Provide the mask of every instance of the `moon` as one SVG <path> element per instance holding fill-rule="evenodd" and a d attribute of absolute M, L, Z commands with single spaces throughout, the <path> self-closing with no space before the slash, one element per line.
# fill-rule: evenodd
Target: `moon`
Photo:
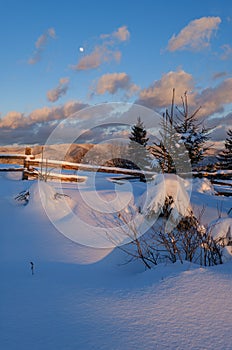
<path fill-rule="evenodd" d="M 84 52 L 84 48 L 83 47 L 79 47 L 79 50 L 82 54 Z"/>

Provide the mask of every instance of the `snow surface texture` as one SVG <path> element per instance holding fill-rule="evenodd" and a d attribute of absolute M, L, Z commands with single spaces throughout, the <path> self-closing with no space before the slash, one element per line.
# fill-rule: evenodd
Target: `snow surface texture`
<path fill-rule="evenodd" d="M 202 349 L 213 350 L 218 349 L 231 350 L 232 340 L 231 326 L 232 318 L 231 292 L 232 288 L 232 262 L 209 268 L 202 268 L 187 263 L 181 264 L 160 265 L 151 271 L 144 271 L 142 265 L 137 262 L 123 265 L 126 259 L 125 255 L 119 249 L 95 249 L 78 245 L 60 234 L 48 219 L 44 210 L 38 207 L 24 206 L 14 201 L 14 197 L 30 183 L 22 182 L 15 175 L 9 179 L 4 175 L 0 176 L 1 233 L 0 238 L 0 271 L 1 275 L 0 294 L 1 298 L 0 315 L 0 342 L 2 350 L 87 350 L 92 349 L 113 350 L 126 349 L 131 350 Z M 210 222 L 217 212 L 217 206 L 222 206 L 224 217 L 231 206 L 231 201 L 225 197 L 220 198 L 207 193 L 192 192 L 191 203 L 196 212 L 205 204 L 205 221 Z M 68 185 L 65 191 L 75 200 L 76 188 Z M 35 274 L 31 275 L 30 260 L 35 263 Z M 83 185 L 82 191 L 88 188 Z M 138 186 L 136 194 L 141 190 Z M 105 191 L 100 195 L 108 195 Z"/>

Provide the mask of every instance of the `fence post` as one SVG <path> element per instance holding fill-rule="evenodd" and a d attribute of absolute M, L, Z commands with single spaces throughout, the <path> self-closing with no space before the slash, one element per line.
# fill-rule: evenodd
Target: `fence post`
<path fill-rule="evenodd" d="M 28 173 L 27 173 L 30 169 L 29 161 L 27 156 L 31 156 L 31 149 L 30 147 L 26 147 L 25 150 L 25 156 L 26 156 L 24 160 L 24 169 L 22 175 L 22 180 L 28 180 Z"/>

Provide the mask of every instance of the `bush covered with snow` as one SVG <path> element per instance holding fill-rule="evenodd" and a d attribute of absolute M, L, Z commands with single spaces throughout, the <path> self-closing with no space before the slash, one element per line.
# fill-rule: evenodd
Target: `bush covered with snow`
<path fill-rule="evenodd" d="M 232 218 L 227 217 L 229 218 L 220 218 L 211 222 L 209 226 L 209 228 L 212 238 L 219 244 L 224 248 L 223 251 L 223 255 L 224 259 L 223 260 L 225 261 L 232 258 Z"/>
<path fill-rule="evenodd" d="M 150 186 L 149 191 L 147 194 L 147 204 L 146 208 L 144 212 L 145 217 L 151 218 L 155 215 L 164 214 L 168 212 L 168 220 L 166 224 L 166 230 L 169 231 L 178 224 L 181 218 L 191 212 L 190 198 L 188 193 L 185 188 L 185 181 L 177 175 L 173 174 L 162 174 L 155 176 Z"/>
<path fill-rule="evenodd" d="M 149 268 L 153 265 L 169 261 L 173 262 L 180 261 L 188 261 L 207 266 L 222 264 L 222 250 L 217 240 L 213 238 L 208 229 L 201 224 L 201 217 L 197 218 L 194 214 L 190 202 L 190 197 L 187 191 L 191 186 L 191 181 L 185 180 L 174 174 L 165 174 L 163 175 L 157 175 L 150 184 L 149 191 L 145 194 L 147 195 L 145 208 L 143 213 L 145 221 L 150 222 L 150 228 L 144 236 L 140 237 L 139 232 L 135 227 L 129 224 L 130 220 L 125 216 L 123 221 L 128 223 L 128 228 L 131 232 L 129 236 L 134 238 L 132 242 L 135 249 L 126 251 L 129 255 L 140 260 L 145 266 Z M 201 188 L 203 183 L 209 184 L 203 181 Z"/>

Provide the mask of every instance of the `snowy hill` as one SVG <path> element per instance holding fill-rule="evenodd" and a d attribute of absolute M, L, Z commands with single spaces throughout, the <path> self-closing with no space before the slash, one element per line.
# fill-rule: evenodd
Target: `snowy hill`
<path fill-rule="evenodd" d="M 157 350 L 170 349 L 219 349 L 230 350 L 232 342 L 231 326 L 232 320 L 231 292 L 232 288 L 232 261 L 214 267 L 202 268 L 193 264 L 185 263 L 159 265 L 150 271 L 146 271 L 138 261 L 124 265 L 128 257 L 118 248 L 98 249 L 81 245 L 72 241 L 60 233 L 48 218 L 36 192 L 36 183 L 19 181 L 16 173 L 10 175 L 1 174 L 0 183 L 1 230 L 0 241 L 0 269 L 1 275 L 0 294 L 1 298 L 0 335 L 1 348 L 5 350 L 42 350 L 135 349 Z M 191 205 L 196 213 L 205 207 L 203 223 L 208 223 L 217 218 L 218 208 L 221 208 L 221 217 L 226 217 L 231 205 L 229 198 L 215 196 L 206 185 L 200 186 L 194 183 L 191 195 Z M 78 192 L 76 185 L 68 184 L 62 188 L 67 195 L 69 207 L 86 220 L 94 230 L 94 217 L 92 211 L 87 211 L 80 201 L 80 194 L 91 194 L 91 183 L 79 184 Z M 128 201 L 132 200 L 127 193 L 141 194 L 145 185 L 139 182 L 122 187 L 107 180 L 109 174 L 100 174 L 96 181 L 99 198 L 112 203 L 115 187 L 124 189 L 122 198 Z M 31 200 L 27 206 L 15 201 L 14 197 L 21 191 L 35 186 Z M 35 271 L 31 274 L 30 261 L 34 261 Z M 52 209 L 57 221 L 61 213 Z M 62 212 L 62 218 L 67 217 L 67 212 Z M 107 212 L 101 219 L 108 218 Z M 107 225 L 106 220 L 102 225 Z"/>

